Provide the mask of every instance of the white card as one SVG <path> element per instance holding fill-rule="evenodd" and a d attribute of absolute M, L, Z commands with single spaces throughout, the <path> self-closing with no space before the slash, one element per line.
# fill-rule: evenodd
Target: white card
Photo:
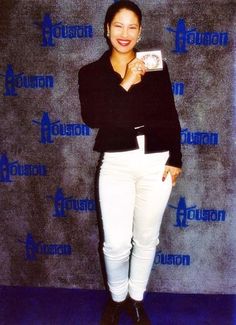
<path fill-rule="evenodd" d="M 163 70 L 163 67 L 162 54 L 160 50 L 157 50 L 153 51 L 146 51 L 136 52 L 136 57 L 144 62 L 146 67 L 147 71 L 158 71 Z"/>

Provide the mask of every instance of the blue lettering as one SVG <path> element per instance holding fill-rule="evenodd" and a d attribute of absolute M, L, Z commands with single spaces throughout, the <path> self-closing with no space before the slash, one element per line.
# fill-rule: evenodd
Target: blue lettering
<path fill-rule="evenodd" d="M 223 32 L 219 34 L 221 35 L 220 36 L 219 45 L 223 46 L 227 46 L 228 44 L 228 33 L 224 32 Z"/>
<path fill-rule="evenodd" d="M 219 143 L 219 136 L 217 133 L 205 132 L 191 132 L 187 130 L 189 129 L 182 129 L 181 132 L 181 144 L 186 145 L 218 145 Z"/>
<path fill-rule="evenodd" d="M 62 136 L 62 137 L 77 136 L 90 136 L 91 134 L 91 130 L 87 125 L 83 124 L 59 124 L 60 120 L 53 122 L 52 123 L 47 112 L 44 112 L 41 121 L 39 121 L 33 120 L 32 122 L 36 124 L 41 126 L 41 134 L 40 143 L 45 144 L 49 143 L 53 143 L 53 137 L 57 137 Z"/>
<path fill-rule="evenodd" d="M 173 82 L 172 84 L 172 88 L 173 94 L 179 96 L 183 96 L 184 94 L 184 83 L 182 82 Z"/>
<path fill-rule="evenodd" d="M 38 247 L 37 243 L 34 242 L 33 238 L 31 233 L 29 233 L 26 238 L 25 247 L 26 256 L 26 260 L 33 261 L 37 260 L 36 259 L 36 255 L 38 252 Z"/>
<path fill-rule="evenodd" d="M 154 262 L 153 264 L 156 265 L 171 265 L 178 266 L 182 265 L 185 266 L 189 266 L 190 264 L 190 255 L 172 254 L 165 254 L 160 251 L 157 251 L 155 255 Z"/>
<path fill-rule="evenodd" d="M 226 217 L 226 213 L 224 210 L 202 209 L 198 209 L 194 206 L 187 208 L 185 200 L 185 198 L 181 196 L 177 207 L 174 206 L 169 204 L 169 207 L 176 209 L 176 224 L 173 226 L 183 228 L 188 227 L 187 220 L 193 221 L 216 222 L 225 221 Z"/>
<path fill-rule="evenodd" d="M 182 263 L 184 266 L 187 265 L 189 266 L 190 264 L 190 255 L 183 255 L 183 262 Z"/>
<path fill-rule="evenodd" d="M 45 255 L 71 255 L 72 251 L 72 249 L 71 245 L 67 244 L 63 244 L 59 245 L 55 244 L 45 244 L 40 241 L 41 242 L 35 242 L 31 233 L 29 233 L 26 238 L 25 244 L 26 260 L 33 261 L 37 259 L 36 255 L 38 254 Z"/>
<path fill-rule="evenodd" d="M 8 158 L 7 158 L 6 154 L 3 154 L 0 158 L 0 182 L 11 182 L 10 176 L 37 176 L 35 175 L 42 176 L 46 176 L 47 174 L 47 170 L 45 165 L 39 165 L 41 164 L 35 165 L 28 164 L 24 165 L 20 165 L 17 161 L 13 162 L 9 162 Z"/>
<path fill-rule="evenodd" d="M 24 88 L 28 89 L 29 88 L 34 89 L 41 88 L 53 88 L 54 86 L 54 80 L 53 76 L 47 75 L 49 76 L 36 76 L 38 75 L 28 76 L 24 75 L 23 73 L 17 74 L 14 73 L 13 68 L 11 64 L 7 64 L 7 70 L 5 75 L 1 74 L 0 75 L 1 76 L 5 77 L 5 89 L 4 96 L 17 96 L 16 88 Z"/>
<path fill-rule="evenodd" d="M 217 32 L 203 32 L 203 33 L 196 31 L 196 28 L 188 29 L 186 27 L 185 20 L 183 19 L 179 19 L 177 23 L 177 25 L 176 29 L 174 29 L 170 27 L 166 28 L 168 31 L 175 34 L 175 48 L 173 52 L 181 54 L 187 52 L 187 45 L 192 46 L 200 45 L 207 46 L 226 46 L 228 43 L 228 33 L 226 32 L 221 33 Z"/>
<path fill-rule="evenodd" d="M 58 217 L 66 217 L 65 213 L 70 210 L 77 211 L 87 212 L 88 211 L 95 211 L 96 209 L 95 201 L 87 198 L 85 199 L 81 199 L 79 200 L 72 197 L 65 197 L 62 188 L 58 188 L 56 191 L 55 196 L 47 196 L 48 198 L 53 200 L 54 201 L 54 205 L 55 211 L 53 215 L 53 216 Z"/>
<path fill-rule="evenodd" d="M 220 210 L 219 212 L 218 210 L 218 220 L 221 221 L 225 221 L 226 216 L 226 212 L 224 210 Z"/>
<path fill-rule="evenodd" d="M 206 46 L 212 45 L 212 33 L 209 32 L 208 34 L 207 32 L 205 33 L 200 34 L 202 35 L 202 43 L 205 47 Z"/>
<path fill-rule="evenodd" d="M 60 22 L 55 24 L 54 25 L 51 19 L 49 14 L 45 14 L 42 23 L 40 24 L 42 28 L 42 44 L 40 44 L 44 47 L 50 46 L 51 47 L 55 46 L 54 38 L 58 39 L 62 39 L 89 38 L 93 37 L 93 29 L 92 25 L 64 25 Z"/>
<path fill-rule="evenodd" d="M 58 27 L 54 27 L 52 31 L 53 36 L 56 38 L 60 38 L 62 36 L 61 33 L 61 27 L 57 26 Z"/>

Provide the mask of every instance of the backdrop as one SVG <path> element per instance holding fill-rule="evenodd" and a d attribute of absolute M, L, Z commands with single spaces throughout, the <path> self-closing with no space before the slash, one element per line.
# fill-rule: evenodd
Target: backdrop
<path fill-rule="evenodd" d="M 7 285 L 67 287 L 99 289 L 104 288 L 101 264 L 98 250 L 99 236 L 94 189 L 94 177 L 99 154 L 92 150 L 96 131 L 88 128 L 81 119 L 78 92 L 78 71 L 82 66 L 99 58 L 107 48 L 103 33 L 104 14 L 112 1 L 46 0 L 0 0 L 0 112 L 1 116 L 0 181 L 1 222 L 0 251 L 0 284 Z M 140 0 L 136 2 L 142 8 L 144 16 L 142 40 L 139 44 L 139 50 L 161 49 L 169 68 L 176 105 L 182 126 L 181 139 L 184 165 L 182 177 L 173 191 L 165 213 L 149 286 L 150 291 L 196 293 L 236 293 L 236 243 L 235 220 L 236 209 L 235 170 L 236 117 L 235 110 L 235 55 L 233 42 L 235 29 L 235 5 L 233 1 L 219 0 L 211 1 L 197 0 L 173 1 L 169 0 L 151 1 Z"/>

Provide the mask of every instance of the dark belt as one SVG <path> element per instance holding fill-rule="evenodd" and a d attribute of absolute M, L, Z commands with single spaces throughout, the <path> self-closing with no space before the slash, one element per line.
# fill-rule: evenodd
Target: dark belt
<path fill-rule="evenodd" d="M 143 126 L 141 127 L 140 127 L 136 129 L 137 128 L 134 129 L 136 133 L 136 136 L 143 135 L 145 135 L 145 127 Z"/>

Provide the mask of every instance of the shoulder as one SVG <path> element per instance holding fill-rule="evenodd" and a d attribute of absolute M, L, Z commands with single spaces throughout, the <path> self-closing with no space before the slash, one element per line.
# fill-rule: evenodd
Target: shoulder
<path fill-rule="evenodd" d="M 88 73 L 93 72 L 99 69 L 100 66 L 99 61 L 101 60 L 96 60 L 98 61 L 95 61 L 84 66 L 80 68 L 79 73 L 79 75 L 83 75 Z"/>
<path fill-rule="evenodd" d="M 80 79 L 85 77 L 89 77 L 92 73 L 93 76 L 98 73 L 102 70 L 105 68 L 103 68 L 106 61 L 107 53 L 106 51 L 99 59 L 80 68 L 79 73 L 79 77 Z"/>

